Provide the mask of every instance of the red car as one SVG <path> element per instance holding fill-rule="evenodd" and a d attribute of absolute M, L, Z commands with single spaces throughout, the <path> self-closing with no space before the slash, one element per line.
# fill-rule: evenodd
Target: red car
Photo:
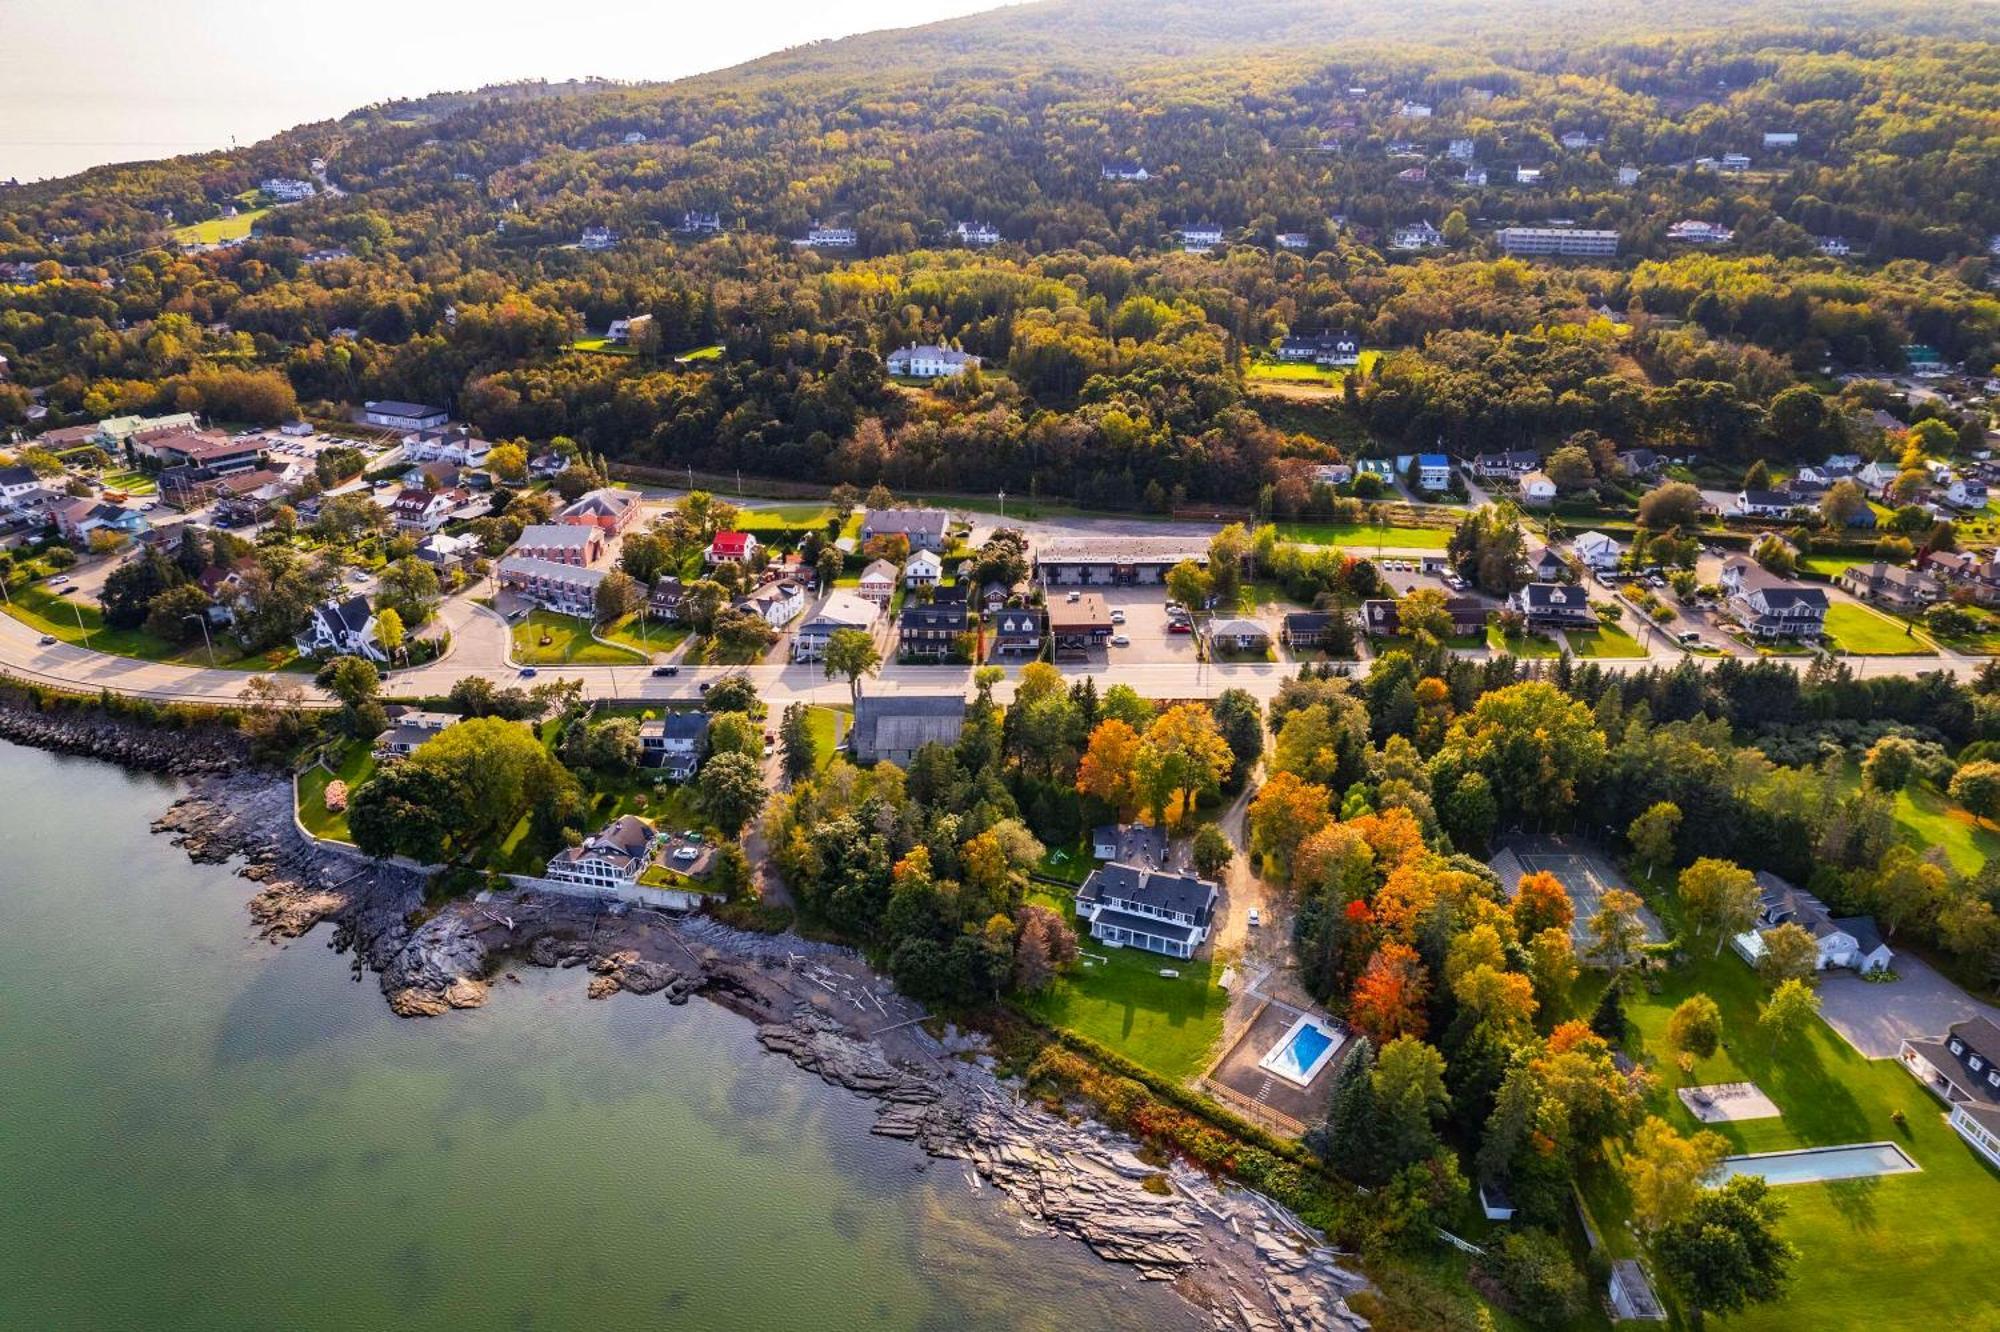
<path fill-rule="evenodd" d="M 1191 626 L 1188 622 L 1176 620 L 1169 623 L 1168 632 L 1176 634 L 1186 634 L 1191 633 Z"/>

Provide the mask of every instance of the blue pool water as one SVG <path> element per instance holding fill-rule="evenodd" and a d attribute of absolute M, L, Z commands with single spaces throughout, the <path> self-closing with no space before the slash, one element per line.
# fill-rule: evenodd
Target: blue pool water
<path fill-rule="evenodd" d="M 1911 1172 L 1921 1168 L 1894 1143 L 1876 1143 L 1730 1157 L 1723 1161 L 1724 1176 L 1757 1175 L 1774 1185 L 1839 1180 Z"/>
<path fill-rule="evenodd" d="M 1298 1028 L 1284 1050 L 1280 1063 L 1286 1066 L 1282 1071 L 1290 1072 L 1302 1079 L 1312 1070 L 1322 1054 L 1335 1044 L 1334 1038 L 1315 1025 L 1308 1024 Z"/>

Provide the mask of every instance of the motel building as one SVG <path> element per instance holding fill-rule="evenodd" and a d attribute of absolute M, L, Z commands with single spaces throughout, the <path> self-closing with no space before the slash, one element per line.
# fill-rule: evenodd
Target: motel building
<path fill-rule="evenodd" d="M 1155 871 L 1136 865 L 1110 864 L 1093 871 L 1077 894 L 1077 913 L 1091 923 L 1092 937 L 1111 946 L 1136 947 L 1186 960 L 1207 939 L 1218 889 L 1215 884 L 1190 875 Z"/>
<path fill-rule="evenodd" d="M 1948 1106 L 1950 1126 L 1990 1163 L 2000 1168 L 2000 1026 L 1982 1016 L 1952 1025 L 1941 1040 L 1904 1039 L 1898 1056 L 1908 1072 Z"/>

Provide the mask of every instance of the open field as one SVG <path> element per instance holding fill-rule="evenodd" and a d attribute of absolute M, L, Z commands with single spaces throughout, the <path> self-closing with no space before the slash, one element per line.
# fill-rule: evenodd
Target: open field
<path fill-rule="evenodd" d="M 578 618 L 537 610 L 511 626 L 513 656 L 517 663 L 529 665 L 598 664 L 618 665 L 635 664 L 645 659 L 638 649 L 627 649 L 598 642 L 591 637 L 588 623 Z"/>
<path fill-rule="evenodd" d="M 1684 1133 L 1700 1127 L 1675 1093 L 1680 1086 L 1750 1080 L 1779 1106 L 1781 1118 L 1708 1125 L 1740 1153 L 1887 1140 L 1895 1143 L 1922 1167 L 1917 1173 L 1836 1182 L 1781 1185 L 1772 1190 L 1788 1208 L 1779 1230 L 1801 1253 L 1784 1298 L 1715 1323 L 1733 1331 L 1842 1326 L 1863 1308 L 1870 1328 L 2000 1328 L 2000 1308 L 1973 1309 L 1964 1302 L 1953 1275 L 1988 1252 L 2000 1237 L 2000 1178 L 1945 1124 L 1941 1106 L 1893 1060 L 1869 1061 L 1818 1020 L 1791 1046 L 1774 1050 L 1754 1030 L 1762 989 L 1753 971 L 1726 950 L 1721 956 L 1701 956 L 1663 976 L 1655 994 L 1640 986 L 1627 993 L 1628 1049 L 1659 1078 L 1648 1107 Z M 1699 991 L 1719 1005 L 1727 1034 L 1722 1050 L 1684 1075 L 1665 1044 L 1665 1029 L 1673 1007 Z M 1627 1208 L 1622 1184 L 1601 1170 L 1587 1182 L 1585 1196 L 1615 1254 L 1629 1254 L 1635 1241 L 1622 1224 Z M 1578 1006 L 1586 1010 L 1595 997 L 1594 977 Z"/>
<path fill-rule="evenodd" d="M 571 350 L 589 353 L 628 357 L 637 355 L 636 349 L 622 343 L 614 343 L 604 336 L 592 336 L 578 339 L 571 344 Z"/>
<path fill-rule="evenodd" d="M 119 656 L 191 666 L 209 666 L 209 655 L 199 634 L 189 645 L 172 644 L 145 632 L 143 628 L 108 628 L 98 606 L 65 599 L 42 584 L 13 590 L 4 610 L 12 617 L 61 641 Z M 253 673 L 307 668 L 289 643 L 246 657 L 227 638 L 214 630 L 214 665 Z"/>
<path fill-rule="evenodd" d="M 601 630 L 603 637 L 649 659 L 655 655 L 669 653 L 688 637 L 690 632 L 687 626 L 678 624 L 656 624 L 647 620 L 643 612 L 637 612 Z"/>
<path fill-rule="evenodd" d="M 1485 646 L 1496 652 L 1507 653 L 1520 658 L 1554 657 L 1560 654 L 1555 644 L 1547 638 L 1523 633 L 1510 635 L 1503 632 L 1498 624 L 1488 624 L 1485 635 Z M 1476 641 L 1467 646 L 1479 646 Z M 1454 639 L 1452 646 L 1459 646 Z"/>
<path fill-rule="evenodd" d="M 1593 631 L 1567 631 L 1566 637 L 1573 654 L 1580 658 L 1633 658 L 1646 656 L 1645 648 L 1627 631 L 1615 624 L 1604 624 Z"/>
<path fill-rule="evenodd" d="M 1446 527 L 1424 527 L 1404 525 L 1343 523 L 1290 522 L 1276 524 L 1280 540 L 1304 544 L 1358 548 L 1376 547 L 1398 549 L 1444 550 L 1452 530 Z"/>
<path fill-rule="evenodd" d="M 1831 581 L 1851 567 L 1873 563 L 1872 559 L 1864 557 L 1808 554 L 1797 559 L 1797 569 L 1800 574 Z"/>
<path fill-rule="evenodd" d="M 685 364 L 720 360 L 725 349 L 723 344 L 713 344 L 677 354 L 673 358 L 676 363 Z"/>
<path fill-rule="evenodd" d="M 1837 651 L 1857 655 L 1919 655 L 1931 653 L 1934 647 L 1926 635 L 1865 606 L 1848 602 L 1834 602 L 1829 606 L 1826 622 L 1826 631 Z"/>
<path fill-rule="evenodd" d="M 248 236 L 254 223 L 269 213 L 269 208 L 240 209 L 235 217 L 220 217 L 176 228 L 171 234 L 176 241 L 186 244 L 215 244 L 223 241 L 241 239 Z"/>
<path fill-rule="evenodd" d="M 1185 1082 L 1205 1070 L 1219 1042 L 1228 998 L 1215 982 L 1216 964 L 1207 960 L 1181 960 L 1133 949 L 1110 948 L 1086 936 L 1078 941 L 1086 960 L 1047 990 L 1024 1000 L 1024 1006 L 1042 1021 L 1077 1032 L 1176 1082 Z M 1040 901 L 1076 923 L 1068 899 L 1036 897 Z M 1179 972 L 1177 979 L 1159 975 L 1162 968 Z"/>

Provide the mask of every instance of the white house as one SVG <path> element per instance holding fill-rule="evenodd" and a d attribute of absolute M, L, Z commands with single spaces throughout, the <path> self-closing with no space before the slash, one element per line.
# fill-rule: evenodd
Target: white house
<path fill-rule="evenodd" d="M 1398 251 L 1411 252 L 1441 248 L 1445 242 L 1442 233 L 1425 219 L 1400 226 L 1391 233 L 1390 248 Z"/>
<path fill-rule="evenodd" d="M 1545 472 L 1538 469 L 1523 476 L 1519 483 L 1519 493 L 1523 503 L 1539 506 L 1553 503 L 1557 495 L 1557 486 Z"/>
<path fill-rule="evenodd" d="M 1617 541 L 1606 534 L 1594 530 L 1580 535 L 1571 542 L 1572 551 L 1579 561 L 1592 570 L 1616 570 L 1622 551 Z"/>
<path fill-rule="evenodd" d="M 1756 637 L 1766 639 L 1816 639 L 1822 636 L 1829 603 L 1824 589 L 1793 583 L 1774 575 L 1746 556 L 1736 555 L 1725 561 L 1718 582 L 1743 627 Z"/>
<path fill-rule="evenodd" d="M 1184 251 L 1191 253 L 1205 253 L 1220 245 L 1223 239 L 1223 229 L 1218 225 L 1210 223 L 1197 223 L 1184 226 L 1177 232 Z"/>
<path fill-rule="evenodd" d="M 410 486 L 402 490 L 391 505 L 391 513 L 398 530 L 407 533 L 431 534 L 442 527 L 453 510 L 467 497 L 465 492 L 453 490 L 430 491 Z"/>
<path fill-rule="evenodd" d="M 795 661 L 808 662 L 821 660 L 833 633 L 841 629 L 871 630 L 881 613 L 881 607 L 875 602 L 855 592 L 835 590 L 826 601 L 799 629 L 794 637 L 792 657 Z"/>
<path fill-rule="evenodd" d="M 377 662 L 387 661 L 387 655 L 376 638 L 377 622 L 365 596 L 356 595 L 343 600 L 330 600 L 314 608 L 304 629 L 294 640 L 300 655 L 311 656 L 355 655 Z"/>
<path fill-rule="evenodd" d="M 936 585 L 942 578 L 942 560 L 935 552 L 920 547 L 910 557 L 903 567 L 902 576 L 906 587 L 912 589 Z"/>
<path fill-rule="evenodd" d="M 39 480 L 32 468 L 22 465 L 0 468 L 0 503 L 12 507 L 17 506 L 39 489 Z"/>
<path fill-rule="evenodd" d="M 1957 477 L 1951 481 L 1945 492 L 1944 499 L 1946 504 L 1961 510 L 1972 510 L 1983 509 L 1988 501 L 1988 488 L 1985 482 L 1964 477 Z"/>
<path fill-rule="evenodd" d="M 1818 949 L 1817 970 L 1844 968 L 1867 974 L 1888 969 L 1895 958 L 1870 916 L 1835 917 L 1820 899 L 1768 871 L 1756 872 L 1759 901 L 1756 926 L 1734 937 L 1731 947 L 1754 966 L 1764 952 L 1763 932 L 1784 924 L 1797 924 L 1813 938 Z"/>
<path fill-rule="evenodd" d="M 1733 230 L 1715 223 L 1691 219 L 1677 222 L 1668 228 L 1666 240 L 1705 245 L 1719 245 L 1729 243 L 1733 238 Z"/>
<path fill-rule="evenodd" d="M 809 229 L 806 238 L 799 243 L 809 248 L 822 249 L 853 248 L 859 243 L 855 228 L 841 227 L 828 227 L 815 225 Z"/>
<path fill-rule="evenodd" d="M 1431 105 L 1409 100 L 1405 100 L 1401 105 L 1398 112 L 1401 117 L 1411 119 L 1430 119 L 1433 115 L 1433 109 Z"/>
<path fill-rule="evenodd" d="M 594 252 L 607 250 L 616 246 L 619 238 L 616 232 L 602 225 L 594 225 L 584 228 L 580 235 L 578 244 L 581 249 Z"/>
<path fill-rule="evenodd" d="M 1002 238 L 998 229 L 984 222 L 961 220 L 955 224 L 954 237 L 962 244 L 975 247 L 984 247 L 998 244 Z"/>
<path fill-rule="evenodd" d="M 662 769 L 667 777 L 674 780 L 685 780 L 693 775 L 700 764 L 709 727 L 709 717 L 702 711 L 672 711 L 661 717 L 642 721 L 639 728 L 642 766 Z"/>
<path fill-rule="evenodd" d="M 1189 875 L 1155 871 L 1140 866 L 1114 863 L 1098 867 L 1086 880 L 1076 897 L 1077 914 L 1090 922 L 1092 937 L 1112 946 L 1130 946 L 1185 959 L 1207 940 L 1218 890 L 1215 884 Z"/>
<path fill-rule="evenodd" d="M 316 194 L 316 187 L 311 181 L 292 178 L 270 178 L 261 182 L 261 190 L 280 203 L 294 203 L 313 198 Z"/>
<path fill-rule="evenodd" d="M 1762 146 L 1768 149 L 1777 149 L 1794 148 L 1798 146 L 1800 135 L 1796 132 L 1775 132 L 1767 131 L 1762 134 Z"/>
<path fill-rule="evenodd" d="M 1633 187 L 1638 183 L 1640 176 L 1640 168 L 1630 165 L 1622 165 L 1617 170 L 1616 178 L 1620 187 Z"/>
<path fill-rule="evenodd" d="M 955 349 L 937 345 L 913 344 L 890 353 L 886 360 L 886 368 L 891 375 L 927 380 L 959 376 L 981 364 L 981 357 Z"/>
<path fill-rule="evenodd" d="M 634 885 L 651 862 L 655 833 L 651 824 L 635 815 L 622 816 L 575 847 L 567 847 L 548 862 L 544 877 L 557 881 L 609 888 Z"/>
<path fill-rule="evenodd" d="M 757 614 L 774 629 L 781 629 L 804 610 L 805 602 L 805 590 L 801 584 L 785 580 L 762 587 L 734 603 L 734 609 Z"/>
<path fill-rule="evenodd" d="M 1993 1165 L 2000 1168 L 2000 1026 L 1983 1015 L 1953 1024 L 1941 1040 L 1904 1039 L 1899 1056 L 1906 1070 L 1950 1108 L 1948 1120 L 1951 1127 Z"/>
<path fill-rule="evenodd" d="M 715 534 L 704 554 L 706 564 L 713 565 L 743 563 L 753 559 L 760 544 L 753 534 L 740 531 L 724 531 Z"/>
<path fill-rule="evenodd" d="M 1763 490 L 1746 490 L 1739 493 L 1734 503 L 1735 511 L 1744 517 L 1785 517 L 1795 509 L 1804 507 L 1799 500 L 1787 492 Z"/>

